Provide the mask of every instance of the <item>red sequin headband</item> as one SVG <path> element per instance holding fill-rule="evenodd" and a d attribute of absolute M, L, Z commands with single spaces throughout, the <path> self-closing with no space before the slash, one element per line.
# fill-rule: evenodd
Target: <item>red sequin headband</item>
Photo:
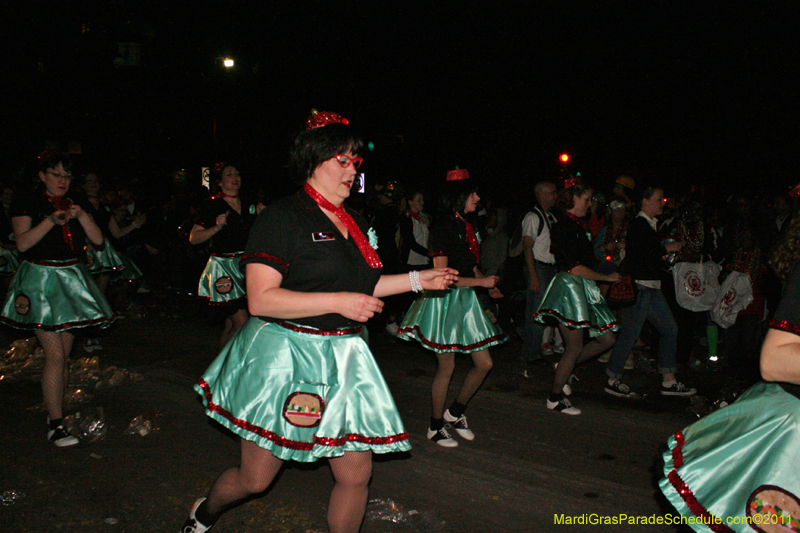
<path fill-rule="evenodd" d="M 800 198 L 800 184 L 799 184 L 793 188 L 789 191 L 789 195 L 794 199 L 796 199 Z"/>
<path fill-rule="evenodd" d="M 456 181 L 463 180 L 471 178 L 470 177 L 466 169 L 457 169 L 448 171 L 446 181 Z"/>
<path fill-rule="evenodd" d="M 227 165 L 227 163 L 223 161 L 214 165 L 213 170 L 214 173 L 218 173 L 222 171 Z"/>
<path fill-rule="evenodd" d="M 569 188 L 579 184 L 583 181 L 580 177 L 574 176 L 571 177 L 566 179 L 565 180 L 565 188 Z"/>
<path fill-rule="evenodd" d="M 307 120 L 306 126 L 306 130 L 310 130 L 319 127 L 327 126 L 327 125 L 340 123 L 345 125 L 349 124 L 349 120 L 333 112 L 312 110 L 312 113 Z"/>

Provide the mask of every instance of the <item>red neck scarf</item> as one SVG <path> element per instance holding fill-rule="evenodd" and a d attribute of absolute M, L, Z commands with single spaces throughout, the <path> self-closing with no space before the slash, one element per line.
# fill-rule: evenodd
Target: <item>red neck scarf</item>
<path fill-rule="evenodd" d="M 566 214 L 567 216 L 575 221 L 580 225 L 583 230 L 587 232 L 589 231 L 588 226 L 585 220 L 567 211 Z"/>
<path fill-rule="evenodd" d="M 220 197 L 225 198 L 238 198 L 239 196 L 238 194 L 234 195 L 230 195 L 220 192 Z"/>
<path fill-rule="evenodd" d="M 67 211 L 73 206 L 72 200 L 63 196 L 53 196 L 46 192 L 47 199 L 51 202 L 55 209 L 55 211 Z M 70 250 L 74 250 L 73 237 L 68 222 L 61 226 L 64 240 L 69 246 Z"/>
<path fill-rule="evenodd" d="M 462 217 L 460 213 L 456 213 L 455 217 L 460 220 L 465 224 L 466 230 L 466 238 L 470 251 L 475 257 L 479 266 L 480 264 L 480 247 L 477 238 L 476 232 L 472 224 L 468 222 Z"/>
<path fill-rule="evenodd" d="M 422 224 L 427 225 L 428 221 L 426 217 L 422 216 L 422 212 L 415 212 L 409 209 L 408 214 L 409 218 L 413 219 L 421 223 Z"/>
<path fill-rule="evenodd" d="M 321 207 L 335 214 L 344 225 L 358 247 L 363 257 L 371 268 L 382 268 L 382 264 L 376 252 L 369 243 L 367 239 L 351 215 L 348 214 L 342 205 L 337 208 L 312 187 L 310 184 L 306 183 L 303 188 L 306 193 Z"/>

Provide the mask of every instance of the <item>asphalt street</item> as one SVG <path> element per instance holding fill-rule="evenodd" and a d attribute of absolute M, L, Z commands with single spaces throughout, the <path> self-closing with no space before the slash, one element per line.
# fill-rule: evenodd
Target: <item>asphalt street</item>
<path fill-rule="evenodd" d="M 688 530 L 674 525 L 573 524 L 569 521 L 630 519 L 667 522 L 675 514 L 656 489 L 667 438 L 699 417 L 689 398 L 665 398 L 658 394 L 659 375 L 636 369 L 627 373 L 627 383 L 647 396 L 640 402 L 614 398 L 603 392 L 603 365 L 593 361 L 578 369 L 573 401 L 584 413 L 572 417 L 545 409 L 545 397 L 554 373 L 549 365 L 537 366 L 529 379 L 516 374 L 518 344 L 513 341 L 491 350 L 496 365 L 466 412 L 477 439 L 448 450 L 425 439 L 435 357 L 415 344 L 396 340 L 372 327 L 370 344 L 398 405 L 414 448 L 408 453 L 375 457 L 369 507 L 362 532 L 437 532 L 646 531 L 671 532 Z M 188 297 L 173 294 L 145 297 L 103 337 L 104 350 L 88 354 L 76 346 L 72 360 L 94 356 L 98 365 L 67 412 L 86 417 L 102 408 L 106 429 L 105 438 L 58 450 L 46 440 L 36 358 L 24 368 L 6 366 L 0 384 L 0 420 L 4 429 L 0 444 L 0 532 L 177 532 L 193 501 L 203 495 L 220 471 L 238 462 L 237 440 L 206 417 L 192 385 L 216 354 L 219 326 L 205 307 Z M 287 464 L 270 490 L 227 513 L 214 528 L 214 532 L 325 532 L 325 514 L 332 478 L 324 462 L 312 464 Z M 693 372 L 682 377 L 711 402 L 725 388 L 741 388 L 745 380 L 717 373 Z M 147 435 L 126 433 L 136 416 L 149 420 L 155 429 Z M 5 352 L 14 340 L 29 338 L 29 334 L 3 328 L 0 348 Z M 458 357 L 451 397 L 471 364 L 467 356 Z"/>

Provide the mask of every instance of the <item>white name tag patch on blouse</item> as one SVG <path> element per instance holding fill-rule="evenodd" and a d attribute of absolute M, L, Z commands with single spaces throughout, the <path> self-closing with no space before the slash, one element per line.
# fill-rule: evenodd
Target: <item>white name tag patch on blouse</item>
<path fill-rule="evenodd" d="M 318 242 L 331 241 L 336 239 L 334 232 L 316 232 L 312 234 L 312 238 L 314 242 Z"/>

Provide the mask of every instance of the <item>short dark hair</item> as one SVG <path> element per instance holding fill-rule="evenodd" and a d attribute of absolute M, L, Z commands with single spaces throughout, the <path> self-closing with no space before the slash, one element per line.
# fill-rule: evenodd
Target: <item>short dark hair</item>
<path fill-rule="evenodd" d="M 471 179 L 451 181 L 445 182 L 445 187 L 440 199 L 440 204 L 443 211 L 447 214 L 452 214 L 457 213 L 464 214 L 464 210 L 467 200 L 471 194 L 476 193 L 478 189 L 476 182 Z"/>
<path fill-rule="evenodd" d="M 338 123 L 302 131 L 295 139 L 293 148 L 291 152 L 291 163 L 295 170 L 298 181 L 303 184 L 310 178 L 319 165 L 335 156 L 350 151 L 355 157 L 363 151 L 364 145 L 363 138 L 350 126 Z"/>
<path fill-rule="evenodd" d="M 55 168 L 60 162 L 66 171 L 71 171 L 73 164 L 69 154 L 50 149 L 51 150 L 46 150 L 39 155 L 37 159 L 37 163 L 38 171 L 44 172 L 49 169 Z"/>

